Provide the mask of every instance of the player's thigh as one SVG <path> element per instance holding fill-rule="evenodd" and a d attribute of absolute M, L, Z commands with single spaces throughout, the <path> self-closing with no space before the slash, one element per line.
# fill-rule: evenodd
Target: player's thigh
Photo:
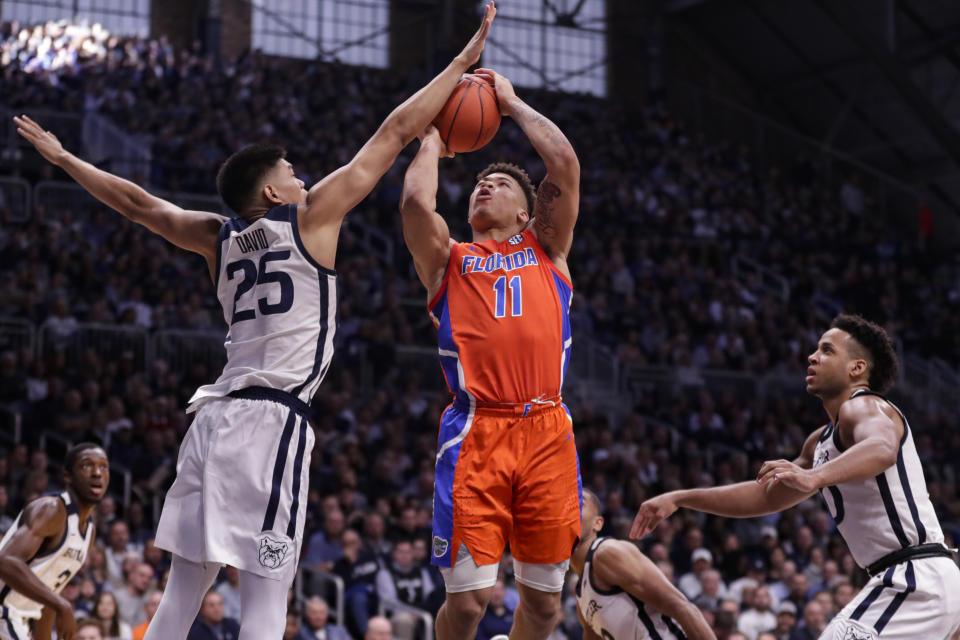
<path fill-rule="evenodd" d="M 537 564 L 520 561 L 514 558 L 514 575 L 517 583 L 537 592 L 534 596 L 541 594 L 560 594 L 563 589 L 565 577 L 569 566 L 569 560 L 548 564 Z"/>
<path fill-rule="evenodd" d="M 514 529 L 511 541 L 511 550 L 516 560 L 537 565 L 551 565 L 568 559 L 580 535 L 581 487 L 579 465 L 571 421 L 564 407 L 560 406 L 537 414 L 531 418 L 514 497 L 513 507 Z"/>
<path fill-rule="evenodd" d="M 507 423 L 497 417 L 464 414 L 451 406 L 442 417 L 435 481 L 432 562 L 439 567 L 449 567 L 458 563 L 464 544 L 473 558 L 480 566 L 497 564 L 512 530 L 511 506 L 513 499 L 512 477 L 516 459 Z"/>
<path fill-rule="evenodd" d="M 444 581 L 447 594 L 474 593 L 484 590 L 488 590 L 494 586 L 498 577 L 499 563 L 477 565 L 470 552 L 467 544 L 461 544 L 456 561 L 452 567 L 440 567 Z"/>

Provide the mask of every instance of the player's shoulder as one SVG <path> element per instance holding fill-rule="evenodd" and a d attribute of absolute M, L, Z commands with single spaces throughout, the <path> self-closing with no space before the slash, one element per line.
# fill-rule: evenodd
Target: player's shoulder
<path fill-rule="evenodd" d="M 66 520 L 67 510 L 64 501 L 57 495 L 46 495 L 31 501 L 25 508 L 23 514 L 23 523 L 35 530 L 59 529 Z"/>
<path fill-rule="evenodd" d="M 642 562 L 645 557 L 637 545 L 632 541 L 613 538 L 606 538 L 596 548 L 593 555 L 593 563 L 595 568 L 600 568 L 604 573 L 617 574 L 624 570 L 629 570 L 630 567 Z"/>
<path fill-rule="evenodd" d="M 848 428 L 853 427 L 858 421 L 873 417 L 885 416 L 891 419 L 900 412 L 881 394 L 874 392 L 865 393 L 856 393 L 841 405 L 838 414 L 838 424 Z"/>

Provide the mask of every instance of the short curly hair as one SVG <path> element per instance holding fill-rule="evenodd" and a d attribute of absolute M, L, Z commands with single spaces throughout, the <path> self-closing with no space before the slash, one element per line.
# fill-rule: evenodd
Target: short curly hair
<path fill-rule="evenodd" d="M 891 338 L 881 326 L 855 314 L 840 314 L 831 322 L 831 328 L 836 328 L 846 332 L 866 351 L 868 364 L 868 386 L 873 390 L 884 393 L 892 387 L 898 372 L 899 366 L 895 347 Z"/>
<path fill-rule="evenodd" d="M 532 218 L 534 215 L 535 193 L 535 189 L 529 176 L 524 169 L 515 164 L 507 162 L 497 162 L 491 164 L 478 174 L 476 178 L 478 182 L 493 173 L 503 173 L 510 176 L 516 180 L 520 186 L 524 194 L 526 201 L 528 214 Z"/>

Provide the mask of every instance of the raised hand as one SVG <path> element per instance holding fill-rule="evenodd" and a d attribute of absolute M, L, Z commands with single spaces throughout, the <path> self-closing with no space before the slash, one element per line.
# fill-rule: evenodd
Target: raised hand
<path fill-rule="evenodd" d="M 464 48 L 458 57 L 462 59 L 468 67 L 476 63 L 479 59 L 484 47 L 487 36 L 496 13 L 496 8 L 494 0 L 490 0 L 490 2 L 486 5 L 482 22 L 478 30 Z"/>
<path fill-rule="evenodd" d="M 506 116 L 512 116 L 513 111 L 512 106 L 516 96 L 513 86 L 509 79 L 493 70 L 486 68 L 479 68 L 474 71 L 475 75 L 480 77 L 487 81 L 494 86 L 501 115 Z"/>
<path fill-rule="evenodd" d="M 44 130 L 41 126 L 26 115 L 12 118 L 17 126 L 17 133 L 33 145 L 45 159 L 55 165 L 59 165 L 67 153 L 55 135 L 48 131 Z"/>
<path fill-rule="evenodd" d="M 634 520 L 629 536 L 633 539 L 639 539 L 652 531 L 658 523 L 675 512 L 678 507 L 672 494 L 668 493 L 650 499 L 642 503 Z"/>
<path fill-rule="evenodd" d="M 454 152 L 449 151 L 443 141 L 437 128 L 431 123 L 417 136 L 423 145 L 429 141 L 432 144 L 437 144 L 440 150 L 439 157 L 444 158 L 451 158 L 455 156 Z"/>

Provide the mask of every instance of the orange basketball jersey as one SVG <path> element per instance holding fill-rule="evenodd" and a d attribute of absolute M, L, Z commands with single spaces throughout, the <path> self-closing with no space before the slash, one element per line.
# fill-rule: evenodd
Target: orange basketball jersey
<path fill-rule="evenodd" d="M 547 256 L 532 231 L 527 230 L 502 242 L 457 243 L 452 246 L 450 259 L 441 289 L 427 307 L 437 328 L 440 360 L 449 388 L 460 402 L 524 403 L 538 399 L 552 399 L 559 396 L 570 356 L 571 336 L 568 312 L 572 295 L 572 285 Z"/>

